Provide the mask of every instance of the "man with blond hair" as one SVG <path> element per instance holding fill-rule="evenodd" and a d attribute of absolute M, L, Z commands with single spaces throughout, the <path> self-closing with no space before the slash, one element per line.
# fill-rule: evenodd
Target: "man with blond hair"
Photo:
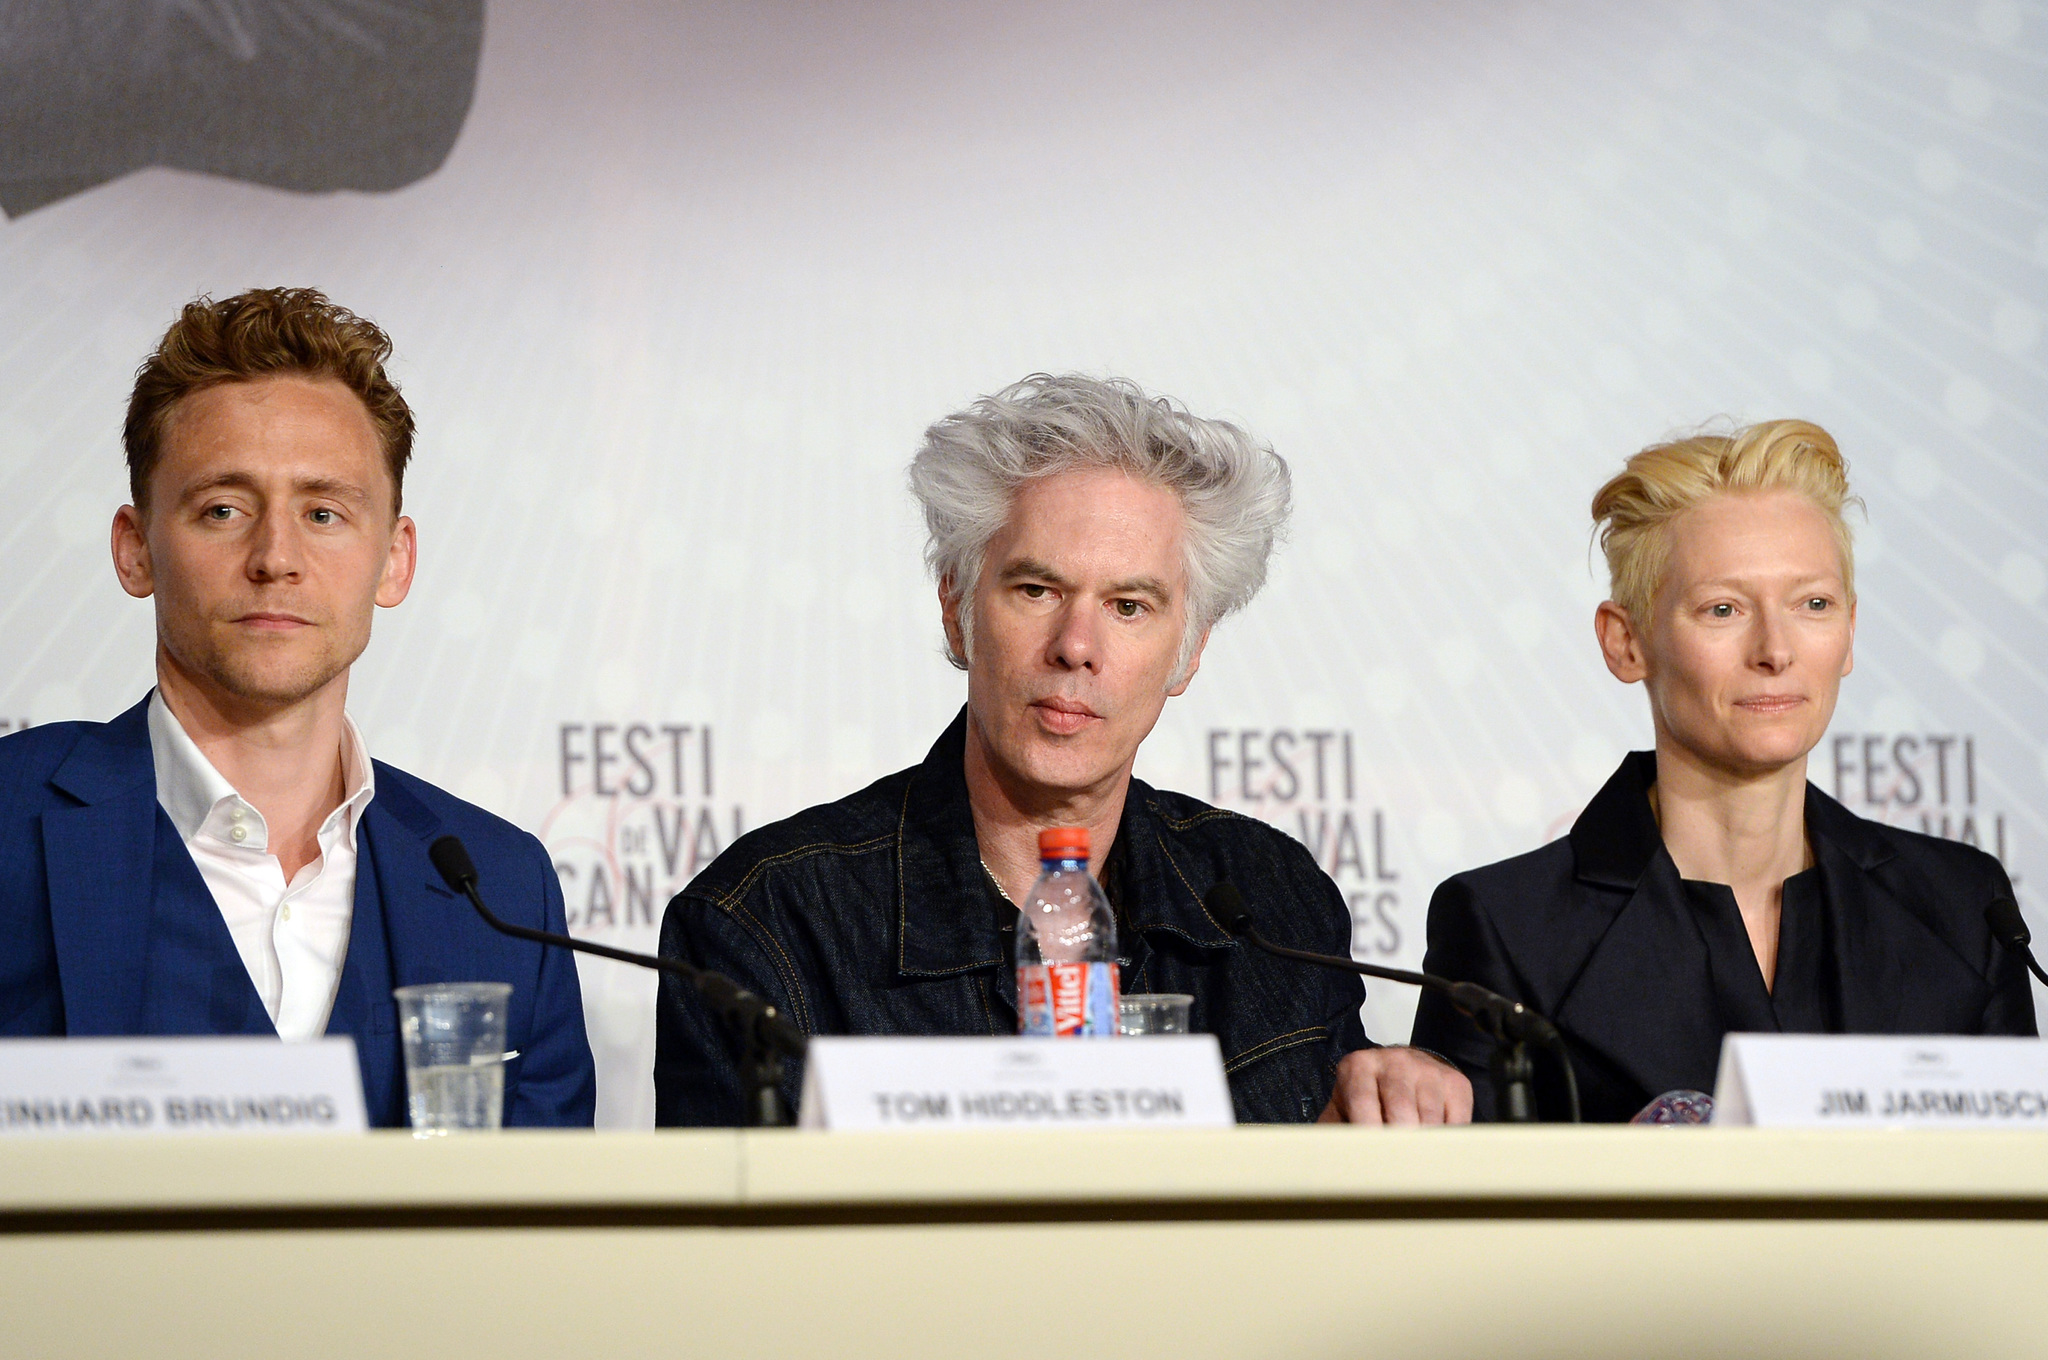
<path fill-rule="evenodd" d="M 350 668 L 368 642 L 374 610 L 403 602 L 416 569 L 415 525 L 399 511 L 414 418 L 383 366 L 391 345 L 381 330 L 309 289 L 265 289 L 188 305 L 137 375 L 123 432 L 133 500 L 114 516 L 111 551 L 122 588 L 156 604 L 156 687 L 110 723 L 52 723 L 0 739 L 0 1036 L 270 1034 L 289 1040 L 352 1035 L 373 1124 L 406 1122 L 393 987 L 450 980 L 511 983 L 503 1111 L 508 1124 L 590 1124 L 595 1083 L 575 971 L 567 956 L 493 933 L 443 887 L 426 851 L 444 833 L 464 839 L 497 912 L 529 928 L 564 929 L 559 881 L 534 837 L 370 756 L 345 706 Z"/>
<path fill-rule="evenodd" d="M 1343 896 L 1305 847 L 1263 823 L 1133 779 L 1135 755 L 1168 701 L 1192 682 L 1213 626 L 1256 594 L 1290 503 L 1285 462 L 1231 424 L 1200 419 L 1123 381 L 1036 375 L 933 425 L 910 473 L 925 514 L 949 659 L 967 674 L 966 704 L 921 765 L 741 838 L 668 905 L 662 952 L 735 976 L 813 1034 L 1005 1034 L 1017 1031 L 1015 908 L 1038 875 L 1040 831 L 1083 827 L 1118 924 L 1119 967 L 1127 991 L 1191 994 L 1193 1028 L 1216 1035 L 1241 1121 L 1458 1122 L 1470 1116 L 1470 1083 L 1452 1066 L 1413 1049 L 1372 1047 L 1361 1028 L 1359 980 L 1250 951 L 1204 909 L 1205 894 L 1227 879 L 1259 908 L 1262 932 L 1293 947 L 1347 954 L 1352 929 Z M 662 1124 L 740 1123 L 744 1111 L 730 1038 L 666 977 L 657 1013 L 656 1118 Z"/>

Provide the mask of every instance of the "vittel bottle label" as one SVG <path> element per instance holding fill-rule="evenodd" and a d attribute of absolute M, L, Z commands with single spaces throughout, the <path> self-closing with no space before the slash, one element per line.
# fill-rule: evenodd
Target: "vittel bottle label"
<path fill-rule="evenodd" d="M 1049 1037 L 1113 1037 L 1119 1034 L 1118 1002 L 1119 977 L 1116 963 L 1065 962 L 1022 966 L 1018 970 L 1018 996 L 1022 1017 L 1021 1034 Z"/>

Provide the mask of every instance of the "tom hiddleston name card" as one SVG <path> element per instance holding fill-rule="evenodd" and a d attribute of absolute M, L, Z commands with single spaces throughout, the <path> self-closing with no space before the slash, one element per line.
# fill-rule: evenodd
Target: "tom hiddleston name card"
<path fill-rule="evenodd" d="M 1235 1121 L 1215 1036 L 1205 1034 L 1114 1039 L 821 1037 L 810 1042 L 800 1104 L 799 1126 L 818 1129 L 888 1131 L 1037 1128 L 1226 1127 Z"/>

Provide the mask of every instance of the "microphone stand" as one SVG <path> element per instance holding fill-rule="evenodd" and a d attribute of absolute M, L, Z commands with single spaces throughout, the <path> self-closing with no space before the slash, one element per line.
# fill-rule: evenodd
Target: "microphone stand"
<path fill-rule="evenodd" d="M 2004 947 L 2014 952 L 2021 958 L 2028 970 L 2047 987 L 2048 975 L 2031 950 L 2031 933 L 2017 904 L 2012 898 L 2001 895 L 1986 908 L 1985 918 L 1992 932 Z"/>
<path fill-rule="evenodd" d="M 1495 1041 L 1490 1067 L 1502 1122 L 1536 1122 L 1538 1117 L 1533 1093 L 1534 1067 L 1527 1047 L 1532 1042 L 1554 1050 L 1564 1072 L 1570 1123 L 1582 1122 L 1576 1075 L 1556 1027 L 1527 1006 L 1472 983 L 1456 981 L 1431 974 L 1386 967 L 1279 945 L 1260 935 L 1234 886 L 1219 883 L 1208 896 L 1215 899 L 1227 888 L 1228 897 L 1204 903 L 1230 933 L 1275 956 L 1438 991 Z"/>
<path fill-rule="evenodd" d="M 434 841 L 428 855 L 449 887 L 463 894 L 490 927 L 509 936 L 623 962 L 669 974 L 687 982 L 742 1038 L 741 1076 L 746 1091 L 749 1124 L 759 1127 L 786 1126 L 792 1122 L 780 1092 L 785 1058 L 803 1059 L 807 1050 L 807 1035 L 781 1016 L 775 1006 L 724 975 L 664 956 L 648 955 L 509 923 L 496 916 L 480 898 L 475 867 L 459 839 L 449 834 Z"/>

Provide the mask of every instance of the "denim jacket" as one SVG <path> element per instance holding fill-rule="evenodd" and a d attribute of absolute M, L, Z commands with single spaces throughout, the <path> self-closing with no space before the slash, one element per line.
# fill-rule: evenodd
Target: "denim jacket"
<path fill-rule="evenodd" d="M 731 976 L 768 999 L 810 1034 L 1007 1035 L 1017 1030 L 1013 907 L 996 889 L 980 860 L 964 781 L 965 712 L 935 744 L 925 761 L 845 798 L 759 829 L 735 842 L 667 905 L 660 952 Z M 1202 907 L 1203 894 L 1226 877 L 1240 889 L 1268 939 L 1294 947 L 1349 956 L 1350 918 L 1340 892 L 1301 844 L 1264 823 L 1132 780 L 1103 881 L 1117 916 L 1123 991 L 1191 993 L 1193 1028 L 1219 1039 L 1237 1117 L 1242 1122 L 1312 1122 L 1331 1096 L 1337 1059 L 1368 1044 L 1358 1013 L 1364 993 L 1360 979 L 1263 955 L 1232 939 Z M 664 975 L 659 993 L 655 1069 L 657 1125 L 723 1125 L 743 1123 L 736 1042 L 693 992 Z M 791 1064 L 784 1095 L 794 1104 L 802 1065 Z"/>

